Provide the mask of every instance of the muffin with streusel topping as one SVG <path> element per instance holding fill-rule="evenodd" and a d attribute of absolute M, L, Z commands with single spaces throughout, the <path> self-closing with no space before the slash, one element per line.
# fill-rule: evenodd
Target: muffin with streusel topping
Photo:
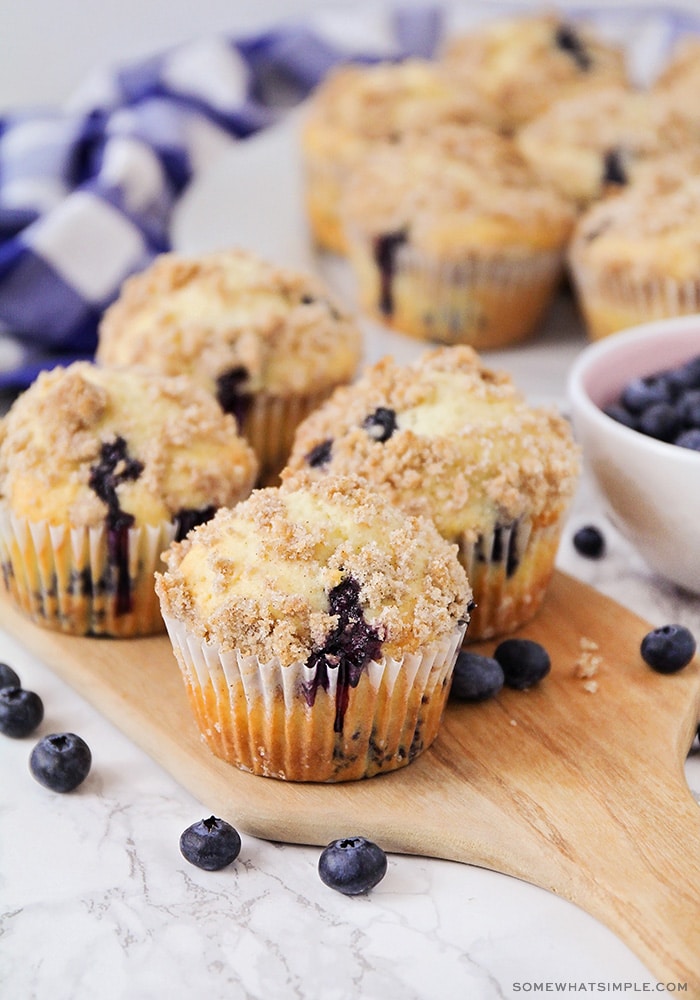
<path fill-rule="evenodd" d="M 470 641 L 512 631 L 532 617 L 539 608 L 552 573 L 563 522 L 578 478 L 579 455 L 568 423 L 553 410 L 530 406 L 506 374 L 488 369 L 469 346 L 432 350 L 405 367 L 386 357 L 370 368 L 351 386 L 340 389 L 299 427 L 285 477 L 303 470 L 321 481 L 328 475 L 355 474 L 407 512 L 431 517 L 445 540 L 456 543 L 473 592 L 475 602 L 467 637 Z"/>
<path fill-rule="evenodd" d="M 573 282 L 590 339 L 599 339 L 622 329 L 659 318 L 700 312 L 700 153 L 668 156 L 639 166 L 633 182 L 614 198 L 592 205 L 578 222 L 569 252 L 569 264 Z"/>
<path fill-rule="evenodd" d="M 574 206 L 542 182 L 518 151 L 513 141 L 482 125 L 445 124 L 421 135 L 407 136 L 391 146 L 375 147 L 356 168 L 345 192 L 341 209 L 348 243 L 348 259 L 354 273 L 361 307 L 380 321 L 414 337 L 449 344 L 466 343 L 480 350 L 501 348 L 530 338 L 537 330 L 562 275 L 565 249 L 575 218 Z"/>
<path fill-rule="evenodd" d="M 346 253 L 347 245 L 338 208 L 346 182 L 369 149 L 378 143 L 394 142 L 405 133 L 430 129 L 440 122 L 482 122 L 496 125 L 497 112 L 462 81 L 456 82 L 444 68 L 426 59 L 411 58 L 398 62 L 381 62 L 369 65 L 345 64 L 332 70 L 315 91 L 308 103 L 300 134 L 300 147 L 307 214 L 313 240 L 320 248 L 342 254 Z"/>
<path fill-rule="evenodd" d="M 617 193 L 633 180 L 639 164 L 666 155 L 673 150 L 684 151 L 699 143 L 700 128 L 685 117 L 664 97 L 617 85 L 559 100 L 522 128 L 515 137 L 518 148 L 541 180 L 552 185 L 582 210 L 609 193 Z"/>
<path fill-rule="evenodd" d="M 499 127 L 507 131 L 515 131 L 557 101 L 575 94 L 593 94 L 598 87 L 626 83 L 628 78 L 624 49 L 603 37 L 593 23 L 580 19 L 568 18 L 556 13 L 532 13 L 493 18 L 447 40 L 441 54 L 441 62 L 492 107 L 500 110 Z"/>
<path fill-rule="evenodd" d="M 41 374 L 16 400 L 0 424 L 0 559 L 5 587 L 13 601 L 40 625 L 78 635 L 138 636 L 164 629 L 152 578 L 164 548 L 224 505 L 232 505 L 250 494 L 258 468 L 251 447 L 238 435 L 233 417 L 223 413 L 211 395 L 185 377 L 166 377 L 135 369 L 104 369 L 85 361 Z"/>
<path fill-rule="evenodd" d="M 213 394 L 224 410 L 235 416 L 241 434 L 250 442 L 259 460 L 261 480 L 271 481 L 285 462 L 296 424 L 338 385 L 351 380 L 361 357 L 361 333 L 350 316 L 334 301 L 323 285 L 310 274 L 276 266 L 242 248 L 193 256 L 170 253 L 159 256 L 149 268 L 126 281 L 116 302 L 107 310 L 100 325 L 96 360 L 103 365 L 140 365 L 166 375 L 187 374 Z"/>
<path fill-rule="evenodd" d="M 195 719 L 205 741 L 217 756 L 251 773 L 288 780 L 330 782 L 358 779 L 403 767 L 431 745 L 438 732 L 456 657 L 468 618 L 470 588 L 454 546 L 444 541 L 428 518 L 408 515 L 354 478 L 327 477 L 318 483 L 301 474 L 277 488 L 259 489 L 234 509 L 222 510 L 166 553 L 166 571 L 157 575 L 156 588 Z"/>

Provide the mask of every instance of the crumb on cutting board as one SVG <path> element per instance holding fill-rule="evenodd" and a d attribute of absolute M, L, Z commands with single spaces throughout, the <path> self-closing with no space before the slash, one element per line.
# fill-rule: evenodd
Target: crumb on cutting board
<path fill-rule="evenodd" d="M 580 653 L 575 662 L 572 676 L 582 680 L 582 687 L 589 693 L 597 692 L 599 685 L 596 677 L 603 662 L 603 659 L 599 652 L 599 646 L 595 641 L 585 636 L 581 636 L 579 640 Z"/>

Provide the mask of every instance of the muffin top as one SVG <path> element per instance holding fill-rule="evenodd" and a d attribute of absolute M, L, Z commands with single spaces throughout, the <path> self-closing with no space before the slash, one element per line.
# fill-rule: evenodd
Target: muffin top
<path fill-rule="evenodd" d="M 511 140 L 480 124 L 463 125 L 443 124 L 423 135 L 407 136 L 395 144 L 375 147 L 357 167 L 348 183 L 342 205 L 342 213 L 347 230 L 378 235 L 389 233 L 400 234 L 426 253 L 459 258 L 474 248 L 482 255 L 507 249 L 559 248 L 567 241 L 575 216 L 571 204 L 539 180 Z"/>
<path fill-rule="evenodd" d="M 667 276 L 680 280 L 696 281 L 700 268 L 700 152 L 693 154 L 668 156 L 639 166 L 632 184 L 615 197 L 591 206 L 579 220 L 570 249 L 570 258 L 574 268 L 583 263 L 603 272 L 612 280 L 622 274 L 637 281 Z"/>
<path fill-rule="evenodd" d="M 338 390 L 300 425 L 284 478 L 303 468 L 319 479 L 331 474 L 357 474 L 409 513 L 430 516 L 446 539 L 475 541 L 483 533 L 510 524 L 525 514 L 542 527 L 557 520 L 573 494 L 579 467 L 579 455 L 568 423 L 550 409 L 529 406 L 506 374 L 485 368 L 472 348 L 463 346 L 431 350 L 410 365 L 400 366 L 387 357 L 368 369 L 355 384 Z"/>
<path fill-rule="evenodd" d="M 619 86 L 601 88 L 592 94 L 580 94 L 558 101 L 520 130 L 516 137 L 517 146 L 541 179 L 551 183 L 564 195 L 584 207 L 607 193 L 617 191 L 632 179 L 639 161 L 666 154 L 673 149 L 683 150 L 699 140 L 700 132 L 688 119 L 684 119 L 665 98 Z"/>
<path fill-rule="evenodd" d="M 400 62 L 381 62 L 370 65 L 347 64 L 334 68 L 316 89 L 310 101 L 302 130 L 302 143 L 308 151 L 337 157 L 347 150 L 364 150 L 367 144 L 379 141 L 394 141 L 407 131 L 423 131 L 441 121 L 497 123 L 497 112 L 461 80 L 454 79 L 446 68 L 426 59 L 410 58 Z"/>
<path fill-rule="evenodd" d="M 361 334 L 352 320 L 334 303 L 319 282 L 310 275 L 275 266 L 242 249 L 191 257 L 170 253 L 159 256 L 148 269 L 127 279 L 116 302 L 106 312 L 100 326 L 96 358 L 101 365 L 141 365 L 168 375 L 188 374 L 218 396 L 227 410 L 225 395 L 234 386 L 239 393 L 254 394 L 263 392 L 282 397 L 324 389 L 353 377 L 361 355 Z"/>
<path fill-rule="evenodd" d="M 76 527 L 124 524 L 157 524 L 178 519 L 184 526 L 213 508 L 234 503 L 250 493 L 258 466 L 251 448 L 238 436 L 233 416 L 224 414 L 211 395 L 185 377 L 166 377 L 135 369 L 105 369 L 85 361 L 41 373 L 35 382 L 17 398 L 0 424 L 0 495 L 15 515 Z"/>
<path fill-rule="evenodd" d="M 450 71 L 459 75 L 470 89 L 475 89 L 489 105 L 501 109 L 501 127 L 511 130 L 518 128 L 554 102 L 577 91 L 589 93 L 598 86 L 627 80 L 623 49 L 604 40 L 590 23 L 569 21 L 554 13 L 498 17 L 455 37 L 445 45 L 442 61 Z"/>
<path fill-rule="evenodd" d="M 311 655 L 348 656 L 363 662 L 387 655 L 399 658 L 449 634 L 467 618 L 471 592 L 454 547 L 439 536 L 433 524 L 424 518 L 410 517 L 353 478 L 327 477 L 317 483 L 300 473 L 278 488 L 258 489 L 234 509 L 221 509 L 210 522 L 196 528 L 182 543 L 174 543 L 165 556 L 166 572 L 155 577 L 163 614 L 178 619 L 194 634 L 227 650 L 238 649 L 265 662 L 276 656 L 283 665 L 310 661 Z"/>

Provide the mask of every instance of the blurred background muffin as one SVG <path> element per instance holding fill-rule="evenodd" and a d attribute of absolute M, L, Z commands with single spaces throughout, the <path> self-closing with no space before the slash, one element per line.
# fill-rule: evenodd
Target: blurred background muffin
<path fill-rule="evenodd" d="M 443 124 L 421 134 L 407 135 L 395 144 L 376 147 L 356 166 L 341 205 L 350 261 L 360 304 L 365 312 L 413 337 L 445 343 L 467 343 L 482 351 L 521 342 L 535 333 L 563 273 L 564 253 L 575 217 L 573 206 L 540 180 L 511 141 L 486 126 Z"/>
<path fill-rule="evenodd" d="M 334 387 L 352 379 L 362 354 L 361 334 L 350 316 L 339 307 L 317 279 L 303 272 L 277 267 L 242 249 L 191 256 L 163 254 L 148 269 L 126 280 L 118 300 L 107 310 L 100 326 L 96 360 L 103 365 L 140 365 L 165 374 L 189 374 L 217 399 L 223 410 L 235 416 L 241 434 L 250 442 L 259 460 L 261 480 L 271 481 L 285 462 L 295 427 Z"/>
<path fill-rule="evenodd" d="M 300 144 L 305 187 L 306 208 L 312 237 L 318 247 L 343 254 L 346 250 L 346 242 L 338 212 L 338 206 L 346 181 L 371 147 L 378 143 L 394 142 L 408 131 L 422 131 L 444 121 L 467 123 L 477 121 L 495 124 L 498 114 L 463 81 L 457 81 L 442 67 L 426 59 L 411 58 L 400 62 L 381 62 L 369 65 L 346 64 L 332 70 L 317 88 L 309 101 L 301 128 Z"/>
<path fill-rule="evenodd" d="M 40 625 L 79 635 L 135 636 L 164 629 L 152 579 L 164 548 L 224 505 L 233 505 L 251 492 L 258 466 L 251 448 L 237 433 L 234 419 L 222 411 L 211 395 L 186 377 L 171 378 L 136 369 L 105 369 L 84 361 L 43 374 L 17 399 L 0 423 L 0 559 L 5 587 L 15 603 Z"/>
<path fill-rule="evenodd" d="M 595 26 L 583 20 L 553 12 L 518 14 L 491 19 L 447 40 L 441 54 L 441 62 L 464 81 L 465 86 L 476 91 L 490 106 L 499 109 L 499 127 L 511 132 L 542 112 L 554 102 L 577 93 L 591 94 L 597 87 L 626 82 L 628 77 L 624 49 L 604 39 Z"/>
<path fill-rule="evenodd" d="M 537 612 L 552 574 L 560 534 L 578 477 L 579 455 L 568 423 L 551 409 L 530 406 L 505 373 L 488 370 L 469 346 L 430 350 L 410 365 L 402 366 L 387 357 L 367 370 L 353 385 L 339 389 L 299 427 L 284 479 L 302 469 L 320 480 L 329 475 L 355 474 L 407 512 L 432 518 L 443 538 L 456 544 L 475 598 L 467 638 L 475 640 L 515 630 Z"/>

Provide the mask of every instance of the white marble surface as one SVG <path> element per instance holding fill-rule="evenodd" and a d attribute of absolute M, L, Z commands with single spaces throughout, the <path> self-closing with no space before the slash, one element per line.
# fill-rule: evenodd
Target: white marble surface
<path fill-rule="evenodd" d="M 178 1000 L 195 996 L 231 1000 L 355 1000 L 490 1000 L 523 996 L 550 982 L 598 993 L 626 983 L 625 993 L 654 991 L 655 980 L 631 951 L 598 922 L 569 903 L 529 884 L 471 866 L 432 859 L 391 855 L 386 879 L 368 896 L 347 899 L 321 884 L 316 869 L 320 848 L 284 845 L 245 837 L 239 861 L 220 873 L 204 873 L 183 861 L 177 846 L 183 828 L 212 812 L 207 802 L 196 800 L 40 662 L 0 631 L 0 654 L 45 701 L 46 717 L 37 733 L 23 741 L 0 738 L 0 997 L 4 1000 Z M 589 484 L 584 477 L 559 554 L 559 566 L 655 623 L 684 622 L 700 636 L 700 602 L 652 575 L 603 518 Z M 569 300 L 562 297 L 543 336 L 521 351 L 500 356 L 532 399 L 563 399 L 563 381 L 570 358 L 584 343 Z M 83 786 L 66 797 L 48 792 L 32 780 L 26 762 L 37 737 L 68 728 L 81 734 L 93 749 L 94 768 Z M 570 540 L 574 528 L 590 521 L 602 526 L 608 541 L 607 557 L 595 563 L 576 555 Z M 15 60 L 15 87 L 7 76 L 3 103 L 45 96 L 34 76 L 40 63 L 33 52 L 34 62 Z M 369 356 L 386 348 L 411 353 L 416 347 L 367 325 Z M 178 32 L 186 38 L 185 8 L 199 15 L 201 5 L 182 5 L 181 20 L 161 28 L 148 21 L 153 45 Z M 183 225 L 182 242 L 205 244 L 215 238 L 197 211 L 194 225 Z M 67 54 L 59 67 L 45 49 L 45 80 L 72 83 Z M 700 800 L 700 753 L 695 745 L 685 765 L 690 787 Z M 14 22 L 20 27 L 41 12 L 39 0 L 12 6 Z M 80 4 L 70 2 L 56 26 L 62 32 L 81 22 Z M 224 5 L 210 2 L 202 8 L 211 26 L 220 26 Z M 321 271 L 344 291 L 345 276 L 326 262 Z M 201 209 L 215 194 L 216 178 L 194 198 Z M 285 4 L 266 4 L 266 14 L 289 13 Z M 173 5 L 160 4 L 164 20 Z"/>

